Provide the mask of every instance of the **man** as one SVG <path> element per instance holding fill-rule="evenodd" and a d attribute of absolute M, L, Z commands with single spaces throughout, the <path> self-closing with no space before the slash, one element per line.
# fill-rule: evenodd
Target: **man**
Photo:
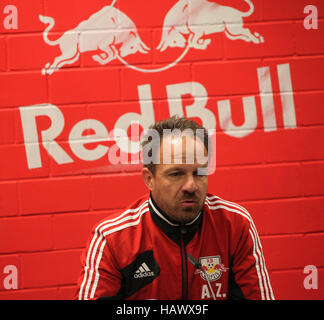
<path fill-rule="evenodd" d="M 83 267 L 80 275 L 76 297 L 80 299 L 96 299 L 102 297 L 116 299 L 274 299 L 258 235 L 250 215 L 243 207 L 207 193 L 208 179 L 208 166 L 211 157 L 210 142 L 207 130 L 190 119 L 175 117 L 153 124 L 143 138 L 143 162 L 142 177 L 151 194 L 138 200 L 118 216 L 103 220 L 93 228 L 92 235 L 82 258 Z"/>

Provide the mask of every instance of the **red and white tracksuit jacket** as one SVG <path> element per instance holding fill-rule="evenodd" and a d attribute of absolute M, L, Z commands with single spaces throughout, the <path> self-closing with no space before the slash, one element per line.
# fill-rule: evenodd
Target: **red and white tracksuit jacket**
<path fill-rule="evenodd" d="M 91 237 L 82 256 L 82 267 L 75 299 L 85 299 L 109 298 L 114 299 L 196 299 L 213 299 L 206 280 L 207 275 L 217 299 L 274 299 L 273 293 L 267 271 L 258 234 L 250 215 L 243 207 L 215 196 L 208 194 L 203 209 L 194 221 L 183 225 L 171 220 L 156 204 L 151 196 L 141 198 L 119 216 L 104 220 L 94 226 Z M 206 272 L 196 269 L 187 258 L 188 253 L 199 261 Z"/>

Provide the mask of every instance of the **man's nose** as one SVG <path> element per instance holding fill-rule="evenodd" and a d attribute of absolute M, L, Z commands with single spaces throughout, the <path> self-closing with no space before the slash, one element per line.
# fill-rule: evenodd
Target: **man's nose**
<path fill-rule="evenodd" d="M 183 191 L 186 192 L 194 193 L 195 192 L 198 190 L 198 187 L 195 180 L 194 176 L 191 175 L 187 177 L 185 182 L 183 186 Z"/>

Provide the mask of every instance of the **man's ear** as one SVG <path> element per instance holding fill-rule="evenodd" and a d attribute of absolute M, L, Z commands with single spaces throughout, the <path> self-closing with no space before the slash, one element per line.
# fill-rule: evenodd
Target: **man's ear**
<path fill-rule="evenodd" d="M 144 181 L 145 184 L 150 191 L 152 191 L 153 185 L 153 178 L 154 178 L 152 173 L 148 168 L 144 167 L 142 170 L 142 177 Z"/>

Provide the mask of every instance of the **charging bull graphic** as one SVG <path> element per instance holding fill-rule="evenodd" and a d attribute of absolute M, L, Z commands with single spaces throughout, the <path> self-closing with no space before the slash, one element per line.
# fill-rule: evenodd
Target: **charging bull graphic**
<path fill-rule="evenodd" d="M 165 50 L 169 47 L 178 47 L 185 48 L 187 40 L 183 35 L 193 34 L 192 40 L 189 44 L 191 48 L 205 50 L 212 40 L 208 39 L 202 39 L 203 36 L 220 32 L 224 32 L 227 37 L 232 40 L 239 39 L 257 44 L 264 42 L 264 38 L 257 33 L 252 34 L 251 31 L 243 26 L 243 18 L 251 15 L 254 11 L 254 4 L 249 0 L 243 0 L 251 6 L 247 12 L 243 12 L 227 6 L 223 6 L 216 3 L 205 0 L 179 0 L 171 9 L 167 14 L 164 20 L 164 27 L 161 41 L 157 48 L 161 52 Z"/>
<path fill-rule="evenodd" d="M 221 276 L 222 272 L 226 272 L 228 268 L 227 268 L 222 264 L 221 263 L 221 257 L 219 256 L 213 256 L 211 257 L 203 257 L 199 259 L 200 262 L 209 279 L 209 281 L 214 281 L 218 280 Z M 205 273 L 200 270 L 195 271 L 199 273 L 204 280 L 207 280 L 206 277 Z"/>
<path fill-rule="evenodd" d="M 174 47 L 185 48 L 180 56 L 168 65 L 155 69 L 146 69 L 128 64 L 124 58 L 129 55 L 137 53 L 147 54 L 150 49 L 141 39 L 135 24 L 127 15 L 113 6 L 117 0 L 114 0 L 111 5 L 104 7 L 99 11 L 90 16 L 87 20 L 83 21 L 74 29 L 66 31 L 58 40 L 49 40 L 48 35 L 49 31 L 55 26 L 54 18 L 39 15 L 40 21 L 48 25 L 43 33 L 43 39 L 47 45 L 60 47 L 61 55 L 55 58 L 52 64 L 48 62 L 42 71 L 43 75 L 52 73 L 65 65 L 72 64 L 78 60 L 81 52 L 94 51 L 101 51 L 92 56 L 93 60 L 103 65 L 117 59 L 128 67 L 141 72 L 159 72 L 171 68 L 181 61 L 191 48 L 205 51 L 212 40 L 204 37 L 215 33 L 224 32 L 229 40 L 242 40 L 259 44 L 264 42 L 263 36 L 256 32 L 252 33 L 249 29 L 244 27 L 243 18 L 251 15 L 254 11 L 254 4 L 249 0 L 244 0 L 249 6 L 249 10 L 245 12 L 227 6 L 223 6 L 207 0 L 178 0 L 168 12 L 164 19 L 162 36 L 159 44 L 156 49 L 163 53 L 168 47 Z"/>
<path fill-rule="evenodd" d="M 42 72 L 44 74 L 51 74 L 56 70 L 67 64 L 72 64 L 78 60 L 81 52 L 100 50 L 103 53 L 93 55 L 91 58 L 101 64 L 105 64 L 115 59 L 119 55 L 123 57 L 137 52 L 146 53 L 150 50 L 139 37 L 136 26 L 131 19 L 122 12 L 112 6 L 106 6 L 98 12 L 89 17 L 89 19 L 81 22 L 75 29 L 67 31 L 58 39 L 53 41 L 48 39 L 48 33 L 53 27 L 55 22 L 53 18 L 40 15 L 40 21 L 49 25 L 43 33 L 44 41 L 49 45 L 53 46 L 60 45 L 61 55 L 55 58 L 53 64 L 47 63 Z M 115 48 L 120 45 L 119 49 Z"/>

